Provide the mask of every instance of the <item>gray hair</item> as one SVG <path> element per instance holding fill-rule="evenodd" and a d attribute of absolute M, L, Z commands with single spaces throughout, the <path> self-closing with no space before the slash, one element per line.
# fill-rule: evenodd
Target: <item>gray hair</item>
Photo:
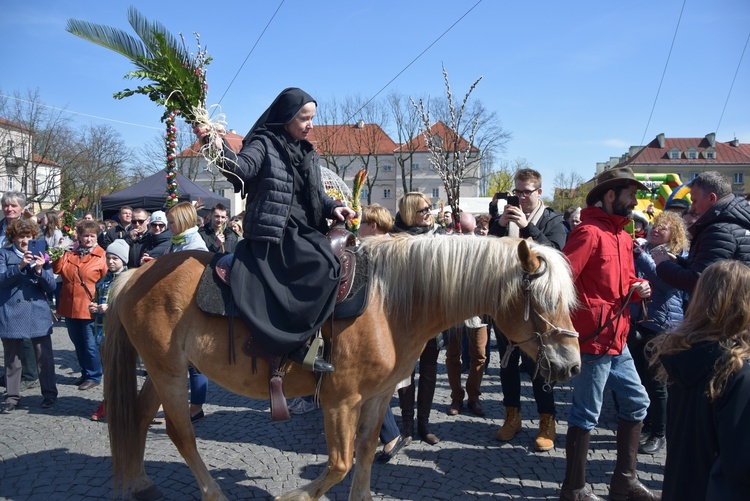
<path fill-rule="evenodd" d="M 23 208 L 26 204 L 26 199 L 25 195 L 20 192 L 16 191 L 8 191 L 4 193 L 0 199 L 0 204 L 5 205 L 11 203 L 16 203 Z"/>
<path fill-rule="evenodd" d="M 731 183 L 726 177 L 717 171 L 707 171 L 701 173 L 690 182 L 690 186 L 696 186 L 707 193 L 714 193 L 719 199 L 732 193 Z"/>

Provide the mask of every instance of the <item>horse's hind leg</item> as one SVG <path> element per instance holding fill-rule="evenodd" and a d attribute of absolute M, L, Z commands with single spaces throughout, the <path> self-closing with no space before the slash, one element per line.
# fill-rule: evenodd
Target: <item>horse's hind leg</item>
<path fill-rule="evenodd" d="M 198 482 L 203 500 L 217 501 L 226 500 L 219 486 L 211 476 L 205 464 L 202 460 L 197 450 L 194 430 L 190 417 L 186 379 L 187 375 L 187 368 L 179 375 L 161 374 L 158 379 L 154 377 L 154 383 L 157 387 L 164 409 L 166 420 L 166 432 L 175 445 Z"/>

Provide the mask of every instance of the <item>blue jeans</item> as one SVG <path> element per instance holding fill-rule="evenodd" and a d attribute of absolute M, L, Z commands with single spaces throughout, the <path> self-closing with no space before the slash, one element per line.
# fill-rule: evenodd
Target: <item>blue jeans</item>
<path fill-rule="evenodd" d="M 95 339 L 94 324 L 94 320 L 76 319 L 66 318 L 65 321 L 69 336 L 74 346 L 78 362 L 81 368 L 82 377 L 86 380 L 100 382 L 102 378 L 102 366 L 98 346 Z"/>
<path fill-rule="evenodd" d="M 572 380 L 573 390 L 573 396 L 571 409 L 568 421 L 568 426 L 576 426 L 590 431 L 597 425 L 601 410 L 605 386 L 608 385 L 615 394 L 619 404 L 618 418 L 627 421 L 641 421 L 645 418 L 650 401 L 647 393 L 639 378 L 633 359 L 626 344 L 620 355 L 603 355 L 605 356 L 581 353 L 582 365 L 581 373 Z"/>
<path fill-rule="evenodd" d="M 190 387 L 190 403 L 194 405 L 203 405 L 206 401 L 208 381 L 207 377 L 201 373 L 190 364 L 188 368 Z"/>

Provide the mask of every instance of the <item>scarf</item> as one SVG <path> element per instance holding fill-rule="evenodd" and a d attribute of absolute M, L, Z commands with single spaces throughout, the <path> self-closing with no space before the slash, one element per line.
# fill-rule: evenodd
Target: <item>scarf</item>
<path fill-rule="evenodd" d="M 86 248 L 84 248 L 79 246 L 78 250 L 77 248 L 77 253 L 82 257 L 83 257 L 87 255 L 92 251 L 94 247 Z"/>
<path fill-rule="evenodd" d="M 540 198 L 536 208 L 527 216 L 528 223 L 536 225 L 540 220 L 545 208 L 544 204 Z M 508 236 L 515 237 L 520 237 L 520 229 L 516 223 L 511 223 L 508 227 Z"/>
<path fill-rule="evenodd" d="M 172 236 L 171 239 L 171 243 L 174 245 L 180 245 L 186 243 L 187 237 L 194 233 L 198 232 L 198 228 L 199 227 L 195 226 L 183 232 Z"/>

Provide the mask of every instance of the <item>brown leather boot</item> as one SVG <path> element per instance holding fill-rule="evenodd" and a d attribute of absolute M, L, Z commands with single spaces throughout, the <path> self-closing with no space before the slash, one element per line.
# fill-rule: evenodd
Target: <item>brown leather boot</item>
<path fill-rule="evenodd" d="M 612 501 L 657 501 L 661 499 L 661 493 L 657 491 L 651 491 L 637 479 L 636 465 L 637 453 L 642 425 L 642 421 L 632 421 L 618 420 L 617 439 L 617 457 L 615 469 L 611 480 L 609 494 Z"/>
<path fill-rule="evenodd" d="M 515 407 L 506 407 L 505 421 L 496 433 L 496 438 L 501 441 L 510 441 L 522 428 L 520 412 L 519 408 Z"/>
<path fill-rule="evenodd" d="M 550 450 L 554 448 L 554 443 L 556 436 L 556 425 L 554 415 L 545 413 L 540 414 L 539 425 L 539 431 L 535 441 L 535 450 L 541 452 Z"/>
<path fill-rule="evenodd" d="M 566 439 L 566 471 L 561 490 L 560 497 L 560 501 L 602 501 L 600 497 L 596 496 L 586 484 L 586 467 L 590 436 L 590 432 L 579 427 L 573 426 L 568 428 Z"/>

